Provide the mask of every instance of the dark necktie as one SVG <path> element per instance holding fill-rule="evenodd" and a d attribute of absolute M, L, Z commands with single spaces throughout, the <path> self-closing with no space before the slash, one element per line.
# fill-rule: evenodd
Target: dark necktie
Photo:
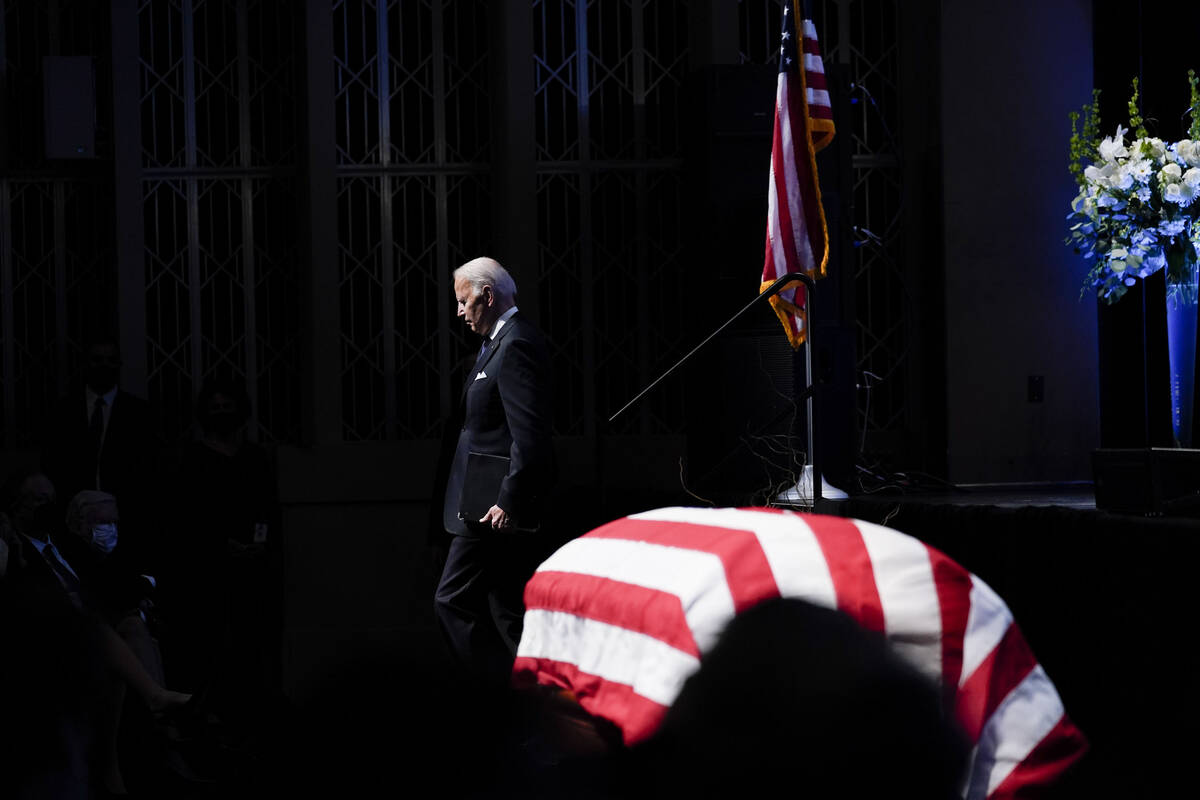
<path fill-rule="evenodd" d="M 89 424 L 89 429 L 93 453 L 98 460 L 103 437 L 104 425 L 104 421 L 103 414 L 106 403 L 103 397 L 99 396 L 95 400 Z"/>
<path fill-rule="evenodd" d="M 478 373 L 480 365 L 486 357 L 491 341 L 490 339 L 485 338 L 470 375 L 468 377 L 468 382 L 472 381 Z"/>

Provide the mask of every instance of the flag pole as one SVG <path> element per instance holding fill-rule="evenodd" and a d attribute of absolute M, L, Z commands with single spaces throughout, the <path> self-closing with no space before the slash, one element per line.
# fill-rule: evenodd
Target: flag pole
<path fill-rule="evenodd" d="M 815 386 L 812 364 L 813 340 L 812 336 L 813 308 L 813 297 L 808 296 L 808 323 L 806 327 L 805 358 L 805 373 L 807 397 L 806 402 L 807 453 L 806 460 L 811 467 L 810 484 L 812 488 L 812 506 L 814 513 L 822 497 L 822 487 L 823 479 L 818 460 L 818 449 L 815 442 L 814 427 L 815 392 L 810 389 Z"/>

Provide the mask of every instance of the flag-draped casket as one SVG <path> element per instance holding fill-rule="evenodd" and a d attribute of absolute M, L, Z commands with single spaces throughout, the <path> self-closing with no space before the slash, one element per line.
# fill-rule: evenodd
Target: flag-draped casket
<path fill-rule="evenodd" d="M 663 508 L 616 520 L 566 544 L 540 566 L 527 585 L 525 626 L 514 667 L 516 681 L 567 688 L 588 712 L 615 723 L 631 745 L 649 736 L 731 618 L 763 600 L 790 596 L 847 613 L 866 629 L 882 633 L 896 653 L 935 682 L 973 748 L 964 795 L 970 798 L 1015 797 L 1054 780 L 1083 754 L 1087 743 L 1067 717 L 1057 691 L 1029 649 L 1004 602 L 984 582 L 936 550 L 898 531 L 860 521 L 766 509 Z"/>

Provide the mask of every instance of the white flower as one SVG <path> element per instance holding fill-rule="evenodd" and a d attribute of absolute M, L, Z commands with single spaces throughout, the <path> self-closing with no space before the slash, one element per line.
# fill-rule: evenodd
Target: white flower
<path fill-rule="evenodd" d="M 1114 164 L 1108 163 L 1102 166 L 1092 165 L 1087 167 L 1084 172 L 1084 176 L 1090 183 L 1103 188 L 1109 188 L 1111 185 L 1111 177 L 1115 170 Z"/>
<path fill-rule="evenodd" d="M 1185 139 L 1175 144 L 1174 149 L 1179 158 L 1189 167 L 1200 167 L 1200 141 L 1196 141 Z"/>
<path fill-rule="evenodd" d="M 1135 180 L 1144 184 L 1148 182 L 1153 172 L 1153 165 L 1151 161 L 1139 158 L 1134 160 L 1129 161 L 1125 167 Z"/>
<path fill-rule="evenodd" d="M 1171 183 L 1164 186 L 1162 192 L 1164 200 L 1174 203 L 1182 207 L 1190 205 L 1196 196 L 1196 189 L 1185 183 L 1180 182 L 1178 183 Z"/>
<path fill-rule="evenodd" d="M 1200 183 L 1200 168 L 1194 167 L 1190 167 L 1183 175 L 1183 182 L 1195 189 Z"/>
<path fill-rule="evenodd" d="M 1154 160 L 1162 160 L 1167 152 L 1165 143 L 1161 139 L 1155 138 L 1146 138 L 1136 140 L 1133 145 L 1134 149 L 1144 157 Z"/>
<path fill-rule="evenodd" d="M 1168 163 L 1159 171 L 1159 180 L 1161 184 L 1173 184 L 1179 182 L 1182 176 L 1182 172 L 1179 165 L 1174 163 Z"/>
<path fill-rule="evenodd" d="M 1133 186 L 1135 179 L 1127 165 L 1122 164 L 1118 167 L 1114 176 L 1110 179 L 1111 185 L 1115 188 L 1123 191 L 1127 191 Z"/>
<path fill-rule="evenodd" d="M 1112 162 L 1119 158 L 1128 157 L 1129 151 L 1125 148 L 1123 140 L 1124 134 L 1127 130 L 1118 125 L 1116 133 L 1114 137 L 1107 137 L 1101 142 L 1098 149 L 1101 156 L 1106 162 Z"/>

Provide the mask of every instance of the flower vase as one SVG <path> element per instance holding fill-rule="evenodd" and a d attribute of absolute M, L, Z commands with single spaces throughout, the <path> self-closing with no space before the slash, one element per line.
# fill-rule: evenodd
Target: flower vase
<path fill-rule="evenodd" d="M 1189 264 L 1190 280 L 1185 277 L 1184 281 L 1167 287 L 1167 328 L 1170 375 L 1171 421 L 1176 445 L 1183 448 L 1192 447 L 1192 436 L 1195 366 L 1198 308 L 1198 296 L 1200 289 L 1198 282 L 1197 263 L 1192 258 Z"/>

